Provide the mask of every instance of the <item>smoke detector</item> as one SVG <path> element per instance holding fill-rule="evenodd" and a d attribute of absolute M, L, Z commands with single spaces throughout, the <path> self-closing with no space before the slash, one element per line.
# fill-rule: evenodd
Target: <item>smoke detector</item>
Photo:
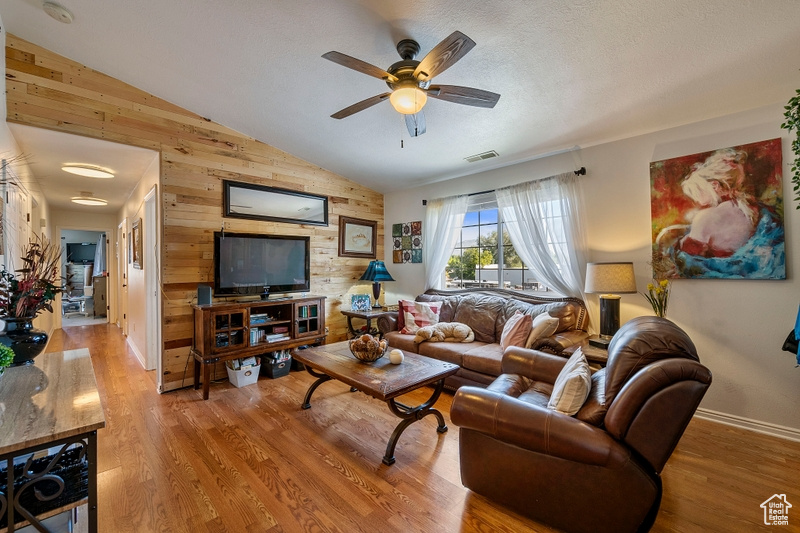
<path fill-rule="evenodd" d="M 44 12 L 57 21 L 63 23 L 68 24 L 73 21 L 73 16 L 71 12 L 62 6 L 54 2 L 46 1 L 43 5 Z"/>

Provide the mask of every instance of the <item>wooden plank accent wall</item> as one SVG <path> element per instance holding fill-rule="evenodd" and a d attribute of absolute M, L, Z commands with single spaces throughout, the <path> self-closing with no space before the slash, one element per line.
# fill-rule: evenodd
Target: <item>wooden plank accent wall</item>
<path fill-rule="evenodd" d="M 330 331 L 329 342 L 346 338 L 346 321 L 337 309 L 350 292 L 370 292 L 370 288 L 356 285 L 369 260 L 338 257 L 338 215 L 378 220 L 378 258 L 383 257 L 383 195 L 358 184 L 91 69 L 9 34 L 6 43 L 7 121 L 153 149 L 161 153 L 159 189 L 162 219 L 161 280 L 163 291 L 162 320 L 162 356 L 164 390 L 181 387 L 193 333 L 191 304 L 196 297 L 197 284 L 213 284 L 213 232 L 224 226 L 227 231 L 311 236 L 311 293 L 327 296 L 326 319 Z M 329 227 L 298 225 L 222 218 L 222 179 L 263 184 L 329 196 Z M 190 383 L 193 364 L 189 365 L 185 383 Z"/>

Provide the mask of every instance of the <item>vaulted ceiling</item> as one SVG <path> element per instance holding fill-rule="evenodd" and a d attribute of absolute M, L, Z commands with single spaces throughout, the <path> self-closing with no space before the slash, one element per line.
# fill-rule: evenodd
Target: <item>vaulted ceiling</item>
<path fill-rule="evenodd" d="M 384 192 L 468 174 L 578 147 L 583 147 L 787 100 L 800 85 L 800 2 L 793 0 L 539 0 L 471 1 L 295 0 L 288 2 L 253 0 L 125 0 L 61 0 L 74 17 L 71 24 L 58 23 L 43 12 L 41 0 L 2 0 L 0 15 L 7 31 L 327 169 Z M 385 69 L 400 59 L 394 45 L 401 39 L 414 38 L 421 46 L 420 58 L 456 29 L 469 36 L 478 44 L 456 64 L 435 78 L 436 83 L 474 87 L 502 95 L 493 110 L 430 99 L 425 107 L 427 134 L 411 139 L 402 118 L 386 101 L 340 121 L 329 115 L 356 102 L 387 91 L 384 82 L 321 58 L 333 49 Z M 469 164 L 464 158 L 491 149 L 501 157 Z"/>

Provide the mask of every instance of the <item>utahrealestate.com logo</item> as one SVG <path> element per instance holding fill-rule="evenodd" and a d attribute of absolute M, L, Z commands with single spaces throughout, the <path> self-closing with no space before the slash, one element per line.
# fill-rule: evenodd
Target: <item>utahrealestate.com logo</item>
<path fill-rule="evenodd" d="M 767 525 L 789 525 L 789 520 L 788 511 L 792 506 L 786 499 L 786 494 L 775 494 L 760 505 L 760 506 L 764 511 L 764 523 Z"/>

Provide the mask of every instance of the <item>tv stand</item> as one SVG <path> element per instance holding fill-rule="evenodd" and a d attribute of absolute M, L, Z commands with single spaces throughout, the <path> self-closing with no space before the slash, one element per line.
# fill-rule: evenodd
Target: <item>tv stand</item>
<path fill-rule="evenodd" d="M 204 305 L 194 305 L 194 335 L 191 353 L 194 358 L 194 388 L 199 389 L 202 370 L 203 399 L 208 400 L 211 372 L 211 366 L 219 362 L 263 354 L 268 352 L 291 349 L 306 345 L 322 345 L 325 340 L 325 297 L 310 296 L 302 298 L 288 298 L 215 303 Z"/>

